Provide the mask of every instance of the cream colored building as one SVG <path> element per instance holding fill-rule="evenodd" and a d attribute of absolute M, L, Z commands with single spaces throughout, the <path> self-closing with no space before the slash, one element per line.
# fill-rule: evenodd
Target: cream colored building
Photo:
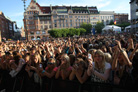
<path fill-rule="evenodd" d="M 35 0 L 31 0 L 31 1 L 24 14 L 24 27 L 26 34 L 26 38 L 28 33 L 28 38 L 29 40 L 36 39 L 45 39 L 49 36 L 48 31 L 50 31 L 52 29 L 70 28 L 76 28 L 80 27 L 80 26 L 83 22 L 88 23 L 90 23 L 90 15 L 95 14 L 99 13 L 98 12 L 97 8 L 93 7 L 89 7 L 85 6 L 86 7 L 78 6 L 51 6 L 53 5 L 47 6 L 40 6 Z M 94 10 L 91 9 L 94 8 Z"/>
<path fill-rule="evenodd" d="M 99 11 L 99 21 L 104 23 L 105 26 L 109 24 L 112 19 L 114 22 L 114 16 L 115 12 L 113 11 Z"/>

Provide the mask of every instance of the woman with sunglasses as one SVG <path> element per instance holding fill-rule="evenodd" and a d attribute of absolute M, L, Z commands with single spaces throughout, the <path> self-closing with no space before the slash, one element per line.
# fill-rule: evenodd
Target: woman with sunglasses
<path fill-rule="evenodd" d="M 46 67 L 44 71 L 42 67 L 42 65 L 40 71 L 41 71 L 42 83 L 42 92 L 48 91 L 49 92 L 49 89 L 51 84 L 51 80 L 55 75 L 58 68 L 57 68 L 55 59 L 53 58 L 49 58 L 48 62 L 47 63 L 47 67 Z"/>
<path fill-rule="evenodd" d="M 42 76 L 47 76 L 45 77 L 51 78 L 55 75 L 58 68 L 56 66 L 56 62 L 54 58 L 50 58 L 47 63 L 47 68 L 46 66 L 45 70 L 42 70 Z"/>

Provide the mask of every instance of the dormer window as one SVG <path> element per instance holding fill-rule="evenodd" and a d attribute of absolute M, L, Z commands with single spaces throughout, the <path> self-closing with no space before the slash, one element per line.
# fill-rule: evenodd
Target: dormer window
<path fill-rule="evenodd" d="M 53 11 L 54 14 L 56 14 L 56 11 Z"/>
<path fill-rule="evenodd" d="M 72 11 L 69 11 L 69 13 L 72 13 Z"/>

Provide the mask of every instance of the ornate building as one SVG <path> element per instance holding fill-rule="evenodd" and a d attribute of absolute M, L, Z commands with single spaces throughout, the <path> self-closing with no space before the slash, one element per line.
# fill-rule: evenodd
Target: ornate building
<path fill-rule="evenodd" d="M 40 6 L 35 0 L 31 0 L 30 4 L 27 8 L 25 13 L 24 14 L 24 25 L 25 31 L 28 35 L 28 38 L 29 40 L 34 39 L 46 39 L 47 36 L 49 36 L 48 31 L 52 30 L 50 29 L 71 28 L 77 28 L 79 27 L 81 23 L 85 22 L 86 23 L 90 23 L 90 15 L 94 14 L 98 14 L 98 11 L 96 7 L 85 7 L 79 6 L 81 7 L 75 6 L 44 6 Z"/>

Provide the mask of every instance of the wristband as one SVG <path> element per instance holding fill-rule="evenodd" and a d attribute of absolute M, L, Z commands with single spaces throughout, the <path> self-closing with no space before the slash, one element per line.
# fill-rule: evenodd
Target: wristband
<path fill-rule="evenodd" d="M 42 72 L 42 75 L 45 71 L 44 69 Z"/>

